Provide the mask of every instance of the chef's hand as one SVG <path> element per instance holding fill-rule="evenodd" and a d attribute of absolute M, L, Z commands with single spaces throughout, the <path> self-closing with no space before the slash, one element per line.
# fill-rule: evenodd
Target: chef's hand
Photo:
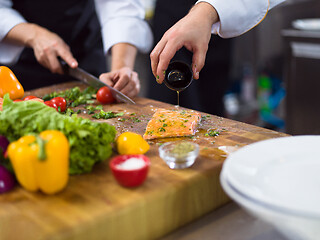
<path fill-rule="evenodd" d="M 128 67 L 124 67 L 117 70 L 106 73 L 100 75 L 99 79 L 107 84 L 112 87 L 131 98 L 133 98 L 138 95 L 138 94 L 140 90 L 140 81 L 138 75 L 138 73 L 132 70 Z"/>
<path fill-rule="evenodd" d="M 69 66 L 74 68 L 78 66 L 78 62 L 76 60 L 73 56 L 68 45 L 56 34 L 38 25 L 29 23 L 20 23 L 12 28 L 9 32 L 6 38 L 7 40 L 15 42 L 30 47 L 34 50 L 35 57 L 40 64 L 47 68 L 53 73 L 58 73 L 62 74 L 63 72 L 62 68 L 57 58 L 57 57 L 61 57 Z"/>
<path fill-rule="evenodd" d="M 35 56 L 38 62 L 42 65 L 47 68 L 53 73 L 58 73 L 63 74 L 62 68 L 57 58 L 57 57 L 61 57 L 67 64 L 74 68 L 78 66 L 78 64 L 76 60 L 73 56 L 68 45 L 56 34 L 47 30 L 47 29 L 37 26 L 34 33 L 34 37 L 29 41 L 30 46 L 33 48 Z"/>
<path fill-rule="evenodd" d="M 174 25 L 166 32 L 150 54 L 152 72 L 158 83 L 162 83 L 165 75 L 165 71 L 176 52 L 184 46 L 190 51 L 193 52 L 192 69 L 194 78 L 198 80 L 200 70 L 203 68 L 209 41 L 211 37 L 211 32 L 212 24 L 218 21 L 219 19 L 217 12 L 211 5 L 205 2 L 200 2 L 193 7 L 188 14 Z"/>

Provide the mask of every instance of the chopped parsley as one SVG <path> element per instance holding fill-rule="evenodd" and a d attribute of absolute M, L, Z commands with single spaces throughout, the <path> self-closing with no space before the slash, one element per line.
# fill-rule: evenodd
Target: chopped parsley
<path fill-rule="evenodd" d="M 141 122 L 141 120 L 139 118 L 135 117 L 131 117 L 130 119 L 134 122 Z"/>
<path fill-rule="evenodd" d="M 201 117 L 202 119 L 203 120 L 207 120 L 205 119 L 210 118 L 210 115 L 206 115 Z"/>
<path fill-rule="evenodd" d="M 111 112 L 113 111 L 108 111 L 106 112 L 102 110 L 101 109 L 99 113 L 95 113 L 92 117 L 96 119 L 107 119 L 119 117 L 124 115 L 124 113 L 123 112 L 117 113 Z"/>
<path fill-rule="evenodd" d="M 158 131 L 161 132 L 165 132 L 166 131 L 165 128 L 161 127 L 161 129 L 160 127 Z"/>
<path fill-rule="evenodd" d="M 98 107 L 97 105 L 95 109 L 98 110 L 103 110 L 103 106 L 102 105 L 98 105 Z"/>
<path fill-rule="evenodd" d="M 147 131 L 147 135 L 151 135 L 155 132 L 153 130 L 151 131 Z"/>
<path fill-rule="evenodd" d="M 91 115 L 92 114 L 94 114 L 96 110 L 102 110 L 103 108 L 103 106 L 101 105 L 95 106 L 91 105 L 87 105 L 86 107 L 85 105 L 85 109 L 89 111 L 87 113 Z"/>
<path fill-rule="evenodd" d="M 212 137 L 217 136 L 221 133 L 218 131 L 214 130 L 210 130 L 209 132 L 204 135 L 207 136 L 211 136 Z"/>
<path fill-rule="evenodd" d="M 79 109 L 76 111 L 72 110 L 74 109 L 68 108 L 67 109 L 65 112 L 65 115 L 70 116 L 72 116 L 74 114 L 80 114 L 81 112 L 81 110 Z"/>

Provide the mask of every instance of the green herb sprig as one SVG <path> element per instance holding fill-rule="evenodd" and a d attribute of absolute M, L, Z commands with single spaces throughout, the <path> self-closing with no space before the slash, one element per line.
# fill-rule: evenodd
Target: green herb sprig
<path fill-rule="evenodd" d="M 110 111 L 108 111 L 106 112 L 102 110 L 101 109 L 99 113 L 95 113 L 92 117 L 96 119 L 107 119 L 119 117 L 123 116 L 125 114 L 122 112 L 117 113 Z"/>

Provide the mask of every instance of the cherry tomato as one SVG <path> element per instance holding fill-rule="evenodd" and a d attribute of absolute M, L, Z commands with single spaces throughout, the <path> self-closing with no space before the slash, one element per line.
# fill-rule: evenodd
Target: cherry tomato
<path fill-rule="evenodd" d="M 15 102 L 19 102 L 24 101 L 20 99 L 16 99 L 16 100 L 13 101 Z"/>
<path fill-rule="evenodd" d="M 50 100 L 50 101 L 57 106 L 58 110 L 60 106 L 60 112 L 65 112 L 66 108 L 67 108 L 67 104 L 66 100 L 62 97 L 56 97 Z"/>
<path fill-rule="evenodd" d="M 30 95 L 32 96 L 26 96 L 23 100 L 23 101 L 27 101 L 38 97 L 34 96 Z"/>
<path fill-rule="evenodd" d="M 54 108 L 58 111 L 59 111 L 58 108 L 58 106 L 50 100 L 48 101 L 46 101 L 43 103 L 50 107 Z"/>
<path fill-rule="evenodd" d="M 99 102 L 103 104 L 113 103 L 115 100 L 111 93 L 110 89 L 108 87 L 104 86 L 105 87 L 101 87 L 98 91 L 96 97 Z"/>

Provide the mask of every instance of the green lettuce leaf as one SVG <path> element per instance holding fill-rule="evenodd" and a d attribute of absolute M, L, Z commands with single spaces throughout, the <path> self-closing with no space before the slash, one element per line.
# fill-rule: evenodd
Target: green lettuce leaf
<path fill-rule="evenodd" d="M 115 139 L 116 131 L 114 127 L 106 123 L 100 123 L 91 121 L 88 119 L 81 118 L 75 115 L 69 116 L 58 113 L 55 109 L 51 108 L 40 102 L 32 101 L 13 102 L 8 95 L 5 95 L 3 103 L 3 112 L 0 111 L 0 134 L 5 135 L 10 141 L 14 141 L 27 134 L 34 133 L 39 133 L 44 130 L 53 129 L 63 132 L 69 140 L 70 148 L 70 163 L 69 174 L 79 174 L 89 172 L 92 170 L 93 165 L 97 162 L 108 159 L 112 153 L 112 148 L 111 143 L 113 143 Z"/>

